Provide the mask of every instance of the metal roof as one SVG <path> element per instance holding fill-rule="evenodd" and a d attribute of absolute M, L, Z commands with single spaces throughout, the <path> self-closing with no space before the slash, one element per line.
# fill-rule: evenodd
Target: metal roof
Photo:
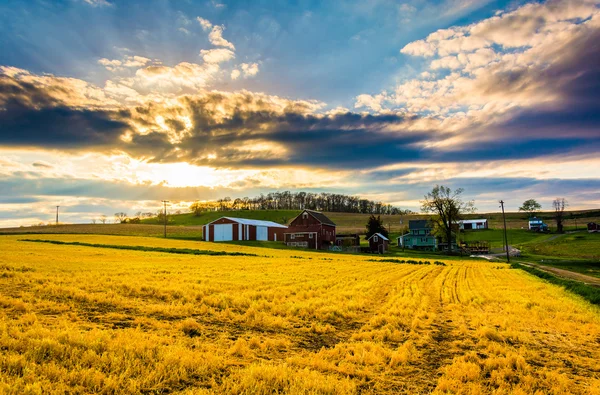
<path fill-rule="evenodd" d="M 378 236 L 387 241 L 389 241 L 389 239 L 380 233 L 376 233 L 374 234 L 366 240 L 370 240 L 373 236 Z"/>
<path fill-rule="evenodd" d="M 474 224 L 472 223 L 486 222 L 489 220 L 485 219 L 475 219 L 473 220 L 461 220 L 460 222 L 464 224 L 467 223 L 469 223 Z"/>
<path fill-rule="evenodd" d="M 227 217 L 222 217 L 218 219 L 209 223 L 210 224 L 211 224 L 223 218 L 230 220 L 243 225 L 247 225 L 260 226 L 269 227 L 286 228 L 287 230 L 287 226 L 276 223 L 271 221 L 259 220 L 241 218 Z"/>

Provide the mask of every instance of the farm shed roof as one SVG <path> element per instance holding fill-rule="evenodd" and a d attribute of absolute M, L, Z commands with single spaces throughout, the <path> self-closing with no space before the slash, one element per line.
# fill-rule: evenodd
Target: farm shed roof
<path fill-rule="evenodd" d="M 287 226 L 276 223 L 271 221 L 259 220 L 241 218 L 227 217 L 222 217 L 206 225 L 209 225 L 223 218 L 230 220 L 243 225 L 247 225 L 260 226 L 268 227 L 287 228 Z"/>
<path fill-rule="evenodd" d="M 380 233 L 376 233 L 374 234 L 366 240 L 370 240 L 372 237 L 377 236 L 378 236 L 384 240 L 389 241 L 389 239 Z"/>
<path fill-rule="evenodd" d="M 461 220 L 460 222 L 464 224 L 471 224 L 483 222 L 487 222 L 487 219 L 475 219 L 471 220 Z"/>

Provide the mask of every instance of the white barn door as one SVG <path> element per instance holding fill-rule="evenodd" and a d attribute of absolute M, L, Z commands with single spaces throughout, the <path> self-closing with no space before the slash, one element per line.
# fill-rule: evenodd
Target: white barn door
<path fill-rule="evenodd" d="M 263 226 L 257 226 L 257 238 L 255 238 L 259 241 L 268 241 L 268 228 Z"/>
<path fill-rule="evenodd" d="M 232 224 L 215 224 L 214 227 L 214 241 L 232 241 L 233 237 L 233 228 Z"/>

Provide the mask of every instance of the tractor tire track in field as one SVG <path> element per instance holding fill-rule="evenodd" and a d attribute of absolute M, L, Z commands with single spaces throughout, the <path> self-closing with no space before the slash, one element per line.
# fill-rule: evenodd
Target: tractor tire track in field
<path fill-rule="evenodd" d="M 414 377 L 414 388 L 418 388 L 419 393 L 430 393 L 436 388 L 438 380 L 442 375 L 441 368 L 451 363 L 454 358 L 463 353 L 453 347 L 454 342 L 461 339 L 454 335 L 456 326 L 450 316 L 446 306 L 453 303 L 460 303 L 456 289 L 459 272 L 458 267 L 446 267 L 438 272 L 433 280 L 422 283 L 430 296 L 430 304 L 429 309 L 436 316 L 421 336 L 430 339 L 421 350 L 421 357 L 416 364 L 418 372 Z"/>

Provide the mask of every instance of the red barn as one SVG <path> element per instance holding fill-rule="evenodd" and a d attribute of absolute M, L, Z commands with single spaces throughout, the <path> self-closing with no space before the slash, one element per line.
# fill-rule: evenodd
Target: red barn
<path fill-rule="evenodd" d="M 302 247 L 312 249 L 328 249 L 328 247 L 335 244 L 336 238 L 336 225 L 326 216 L 322 213 L 310 210 L 303 210 L 290 224 L 284 234 L 285 238 L 284 240 L 287 246 Z"/>
<path fill-rule="evenodd" d="M 203 226 L 204 241 L 240 241 L 247 240 L 270 241 L 283 241 L 284 237 L 284 232 L 287 228 L 286 226 L 270 221 L 256 220 L 240 218 L 222 217 Z"/>
<path fill-rule="evenodd" d="M 388 249 L 388 247 L 389 239 L 380 233 L 375 233 L 369 238 L 368 238 L 370 250 L 372 252 L 381 253 L 385 253 Z"/>
<path fill-rule="evenodd" d="M 600 232 L 600 225 L 597 224 L 593 222 L 591 222 L 587 224 L 587 228 L 589 233 L 595 233 Z"/>

